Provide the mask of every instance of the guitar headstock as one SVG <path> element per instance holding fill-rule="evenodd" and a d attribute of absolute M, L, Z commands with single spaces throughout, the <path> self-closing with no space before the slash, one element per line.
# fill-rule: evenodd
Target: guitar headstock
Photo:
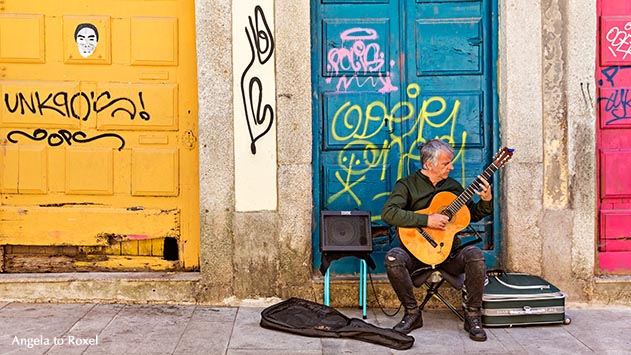
<path fill-rule="evenodd" d="M 514 152 L 514 148 L 503 147 L 505 148 L 500 149 L 494 158 L 493 163 L 498 169 L 502 166 L 512 158 Z"/>

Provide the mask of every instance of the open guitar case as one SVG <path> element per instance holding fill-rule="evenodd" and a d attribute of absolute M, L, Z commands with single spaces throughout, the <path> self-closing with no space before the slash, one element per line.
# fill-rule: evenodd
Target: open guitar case
<path fill-rule="evenodd" d="M 291 298 L 268 307 L 262 311 L 260 325 L 264 328 L 282 331 L 305 336 L 314 337 L 349 338 L 385 346 L 399 350 L 405 350 L 411 348 L 414 342 L 414 337 L 386 328 L 381 328 L 357 318 L 350 318 L 333 308 L 306 300 L 298 298 Z"/>

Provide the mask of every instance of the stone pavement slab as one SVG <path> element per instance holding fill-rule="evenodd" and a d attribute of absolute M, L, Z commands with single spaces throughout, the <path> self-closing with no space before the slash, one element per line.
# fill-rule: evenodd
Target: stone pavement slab
<path fill-rule="evenodd" d="M 196 307 L 194 312 L 173 354 L 178 355 L 201 354 L 225 354 L 228 347 L 239 308 L 219 307 Z"/>
<path fill-rule="evenodd" d="M 260 315 L 264 308 L 260 307 L 240 307 L 235 322 L 228 350 L 225 354 L 232 355 L 272 355 L 285 354 L 308 355 L 322 355 L 322 344 L 320 338 L 305 337 L 283 332 L 270 330 L 260 327 L 259 323 L 261 318 Z"/>
<path fill-rule="evenodd" d="M 479 343 L 470 340 L 462 327 L 462 322 L 448 310 L 436 309 L 424 311 L 424 327 L 413 331 L 415 343 L 411 350 L 399 351 L 383 346 L 352 339 L 314 338 L 265 329 L 259 326 L 261 312 L 266 307 L 221 307 L 186 305 L 59 304 L 35 303 L 0 303 L 0 354 L 84 354 L 88 355 L 127 354 L 157 355 L 161 354 L 194 355 L 198 354 L 223 355 L 335 355 L 343 354 L 386 355 L 405 353 L 443 355 L 466 354 L 528 354 L 628 354 L 631 347 L 631 308 L 568 308 L 567 314 L 573 321 L 568 325 L 533 326 L 506 328 L 487 328 L 488 341 Z M 388 316 L 377 308 L 369 308 L 366 322 L 388 329 L 398 322 L 402 314 Z M 361 318 L 361 309 L 338 309 L 348 317 Z"/>

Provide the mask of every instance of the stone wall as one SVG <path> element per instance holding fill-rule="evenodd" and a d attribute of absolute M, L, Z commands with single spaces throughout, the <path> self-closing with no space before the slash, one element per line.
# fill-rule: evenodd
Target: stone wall
<path fill-rule="evenodd" d="M 499 115 L 501 143 L 516 148 L 514 159 L 503 169 L 501 199 L 505 266 L 507 270 L 540 274 L 568 292 L 571 300 L 583 301 L 594 298 L 595 208 L 595 94 L 594 75 L 596 43 L 596 0 L 578 4 L 559 0 L 545 0 L 540 2 L 521 1 L 499 2 L 499 54 L 498 69 Z M 275 9 L 278 171 L 278 210 L 252 213 L 234 212 L 232 146 L 224 133 L 232 128 L 231 89 L 231 45 L 230 0 L 197 3 L 200 116 L 200 175 L 202 210 L 202 258 L 200 298 L 209 302 L 217 302 L 230 297 L 245 298 L 294 296 L 312 298 L 321 297 L 321 281 L 311 268 L 312 194 L 312 135 L 310 55 L 310 1 L 275 1 Z M 356 303 L 354 285 L 340 282 L 338 297 L 340 303 Z M 386 280 L 375 280 L 378 294 L 396 304 Z"/>

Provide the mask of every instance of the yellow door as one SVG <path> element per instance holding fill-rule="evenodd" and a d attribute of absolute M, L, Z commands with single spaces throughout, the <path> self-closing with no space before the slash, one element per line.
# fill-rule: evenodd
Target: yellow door
<path fill-rule="evenodd" d="M 199 228 L 196 65 L 194 1 L 131 1 L 109 0 L 71 1 L 41 0 L 37 1 L 5 0 L 0 15 L 0 245 L 4 249 L 6 271 L 156 270 L 197 269 L 199 264 Z"/>

